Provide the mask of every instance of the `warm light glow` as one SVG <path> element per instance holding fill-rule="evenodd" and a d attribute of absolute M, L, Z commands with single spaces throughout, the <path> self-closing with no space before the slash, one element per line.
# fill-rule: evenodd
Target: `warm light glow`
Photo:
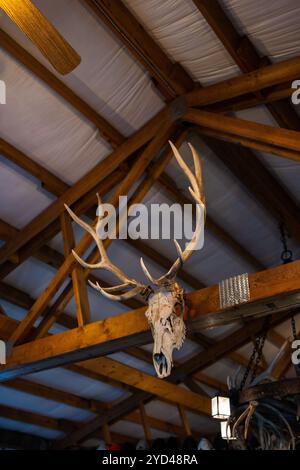
<path fill-rule="evenodd" d="M 219 419 L 227 419 L 230 415 L 230 399 L 227 397 L 218 396 L 218 395 L 211 399 L 212 409 L 212 417 Z"/>
<path fill-rule="evenodd" d="M 219 424 L 221 424 L 221 435 L 222 439 L 230 440 L 234 440 L 237 438 L 232 436 L 231 429 L 230 425 L 227 425 L 227 421 L 223 421 Z"/>

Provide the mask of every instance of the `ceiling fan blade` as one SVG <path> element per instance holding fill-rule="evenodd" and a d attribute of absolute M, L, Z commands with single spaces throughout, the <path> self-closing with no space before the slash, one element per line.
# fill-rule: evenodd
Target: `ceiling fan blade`
<path fill-rule="evenodd" d="M 81 59 L 77 53 L 46 18 L 34 4 L 29 0 L 0 0 L 0 6 L 5 12 L 38 48 L 41 52 L 49 61 L 58 72 L 64 75 L 72 71 L 80 63 Z"/>

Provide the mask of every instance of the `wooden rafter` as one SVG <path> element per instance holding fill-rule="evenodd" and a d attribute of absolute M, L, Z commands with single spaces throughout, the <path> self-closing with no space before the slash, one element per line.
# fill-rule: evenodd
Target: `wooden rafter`
<path fill-rule="evenodd" d="M 60 80 L 51 72 L 29 53 L 4 31 L 0 28 L 0 36 L 1 46 L 11 55 L 20 62 L 53 90 L 63 98 L 73 107 L 83 115 L 96 126 L 104 139 L 111 143 L 112 147 L 116 149 L 124 140 L 124 136 L 107 121 L 89 105 Z"/>
<path fill-rule="evenodd" d="M 170 59 L 156 43 L 126 6 L 121 1 L 115 2 L 111 2 L 108 0 L 83 0 L 83 3 L 87 5 L 94 13 L 96 17 L 106 24 L 112 31 L 126 46 L 130 51 L 142 64 L 147 69 L 157 85 L 166 98 L 172 98 L 194 88 L 194 83 L 182 66 L 178 63 L 173 63 Z"/>
<path fill-rule="evenodd" d="M 279 84 L 290 83 L 300 75 L 300 58 L 296 57 L 281 62 L 263 67 L 257 70 L 229 80 L 225 80 L 213 85 L 210 85 L 204 88 L 198 88 L 194 90 L 186 95 L 187 103 L 190 106 L 201 106 L 201 107 L 223 102 L 233 98 L 240 97 L 246 94 L 259 91 Z"/>
<path fill-rule="evenodd" d="M 231 134 L 224 132 L 218 130 L 218 131 L 201 126 L 201 128 L 196 128 L 195 131 L 201 134 L 202 138 L 206 141 L 206 136 L 211 137 L 217 140 L 223 141 L 236 144 L 247 149 L 254 150 L 271 154 L 299 162 L 299 152 L 298 152 L 269 144 L 263 142 L 259 142 L 245 137 Z M 220 150 L 222 146 L 220 141 L 219 146 Z"/>
<path fill-rule="evenodd" d="M 223 9 L 218 0 L 193 0 L 195 4 L 210 26 L 233 59 L 243 73 L 251 72 L 258 69 L 262 66 L 271 64 L 267 57 L 261 57 L 253 44 L 246 35 L 241 36 L 238 32 L 233 23 Z M 296 130 L 300 130 L 300 120 L 295 110 L 288 100 L 280 100 L 280 101 L 268 103 L 267 107 L 280 126 Z M 256 95 L 259 99 L 266 94 L 263 92 L 256 92 Z"/>
<path fill-rule="evenodd" d="M 256 141 L 268 144 L 272 146 L 276 149 L 277 147 L 294 151 L 295 160 L 300 161 L 300 134 L 296 131 L 273 127 L 268 125 L 258 124 L 251 121 L 224 116 L 221 118 L 216 118 L 216 114 L 192 108 L 190 108 L 184 116 L 184 120 L 198 125 L 207 128 L 247 138 Z"/>

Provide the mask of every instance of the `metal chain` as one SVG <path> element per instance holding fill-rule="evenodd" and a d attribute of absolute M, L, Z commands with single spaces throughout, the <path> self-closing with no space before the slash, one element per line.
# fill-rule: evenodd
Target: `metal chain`
<path fill-rule="evenodd" d="M 292 261 L 293 261 L 293 255 L 292 250 L 288 249 L 287 242 L 287 238 L 290 238 L 290 236 L 286 229 L 284 222 L 280 222 L 279 225 L 280 237 L 280 241 L 281 241 L 283 246 L 283 250 L 281 254 L 281 259 L 284 265 L 285 264 L 286 264 Z"/>
<path fill-rule="evenodd" d="M 255 363 L 253 369 L 251 378 L 251 382 L 255 379 L 258 368 L 262 358 L 262 354 L 267 334 L 267 329 L 266 327 L 264 334 L 260 337 L 260 341 L 259 346 L 257 350 L 257 355 Z"/>
<path fill-rule="evenodd" d="M 266 318 L 264 324 L 263 331 L 260 335 L 255 338 L 255 342 L 253 350 L 246 368 L 244 376 L 241 382 L 239 390 L 241 391 L 244 387 L 248 378 L 248 377 L 253 365 L 253 370 L 252 374 L 251 381 L 252 382 L 256 376 L 256 373 L 262 357 L 262 353 L 267 334 L 268 329 L 271 319 L 271 315 Z M 256 355 L 256 360 L 255 357 Z M 255 358 L 255 362 L 254 361 Z"/>
<path fill-rule="evenodd" d="M 245 373 L 241 382 L 239 390 L 242 391 L 245 385 L 252 367 L 257 351 L 259 347 L 260 341 L 260 337 L 256 337 L 254 346 L 253 351 L 251 355 L 245 371 Z"/>
<path fill-rule="evenodd" d="M 295 342 L 297 339 L 296 323 L 294 316 L 292 316 L 291 319 L 291 325 L 292 329 L 293 339 Z"/>

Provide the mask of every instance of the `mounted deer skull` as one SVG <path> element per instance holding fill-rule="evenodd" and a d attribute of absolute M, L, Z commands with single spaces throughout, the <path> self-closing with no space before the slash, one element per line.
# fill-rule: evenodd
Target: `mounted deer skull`
<path fill-rule="evenodd" d="M 184 312 L 184 301 L 183 290 L 175 280 L 178 271 L 189 258 L 198 244 L 204 228 L 205 202 L 202 181 L 202 175 L 199 156 L 194 148 L 189 144 L 193 157 L 195 169 L 195 176 L 191 171 L 172 142 L 169 142 L 178 163 L 190 182 L 189 190 L 196 203 L 197 222 L 194 234 L 183 251 L 174 239 L 178 257 L 168 272 L 157 279 L 152 277 L 141 258 L 140 262 L 145 275 L 156 288 L 155 292 L 151 287 L 130 278 L 121 270 L 110 262 L 100 236 L 103 218 L 99 216 L 95 228 L 89 225 L 76 216 L 72 210 L 66 205 L 65 206 L 71 217 L 93 237 L 99 250 L 101 260 L 95 264 L 90 264 L 81 259 L 73 249 L 73 255 L 82 266 L 89 269 L 97 269 L 102 268 L 111 272 L 122 282 L 118 286 L 103 288 L 97 283 L 88 282 L 92 287 L 109 299 L 121 301 L 140 294 L 148 301 L 148 308 L 146 312 L 146 316 L 150 324 L 154 341 L 153 361 L 158 377 L 163 378 L 170 375 L 172 366 L 172 355 L 174 348 L 179 349 L 183 344 L 185 337 L 185 326 L 183 318 Z M 99 210 L 101 206 L 101 200 L 97 194 Z M 128 291 L 119 294 L 117 293 L 129 287 Z M 179 315 L 177 311 L 178 305 L 180 309 Z M 98 215 L 102 212 L 98 210 Z"/>

